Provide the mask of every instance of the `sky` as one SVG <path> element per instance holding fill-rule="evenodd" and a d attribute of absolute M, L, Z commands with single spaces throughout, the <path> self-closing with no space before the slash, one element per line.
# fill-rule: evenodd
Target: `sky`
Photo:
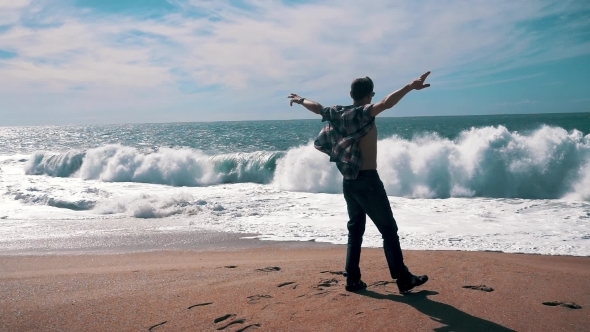
<path fill-rule="evenodd" d="M 358 0 L 290 1 L 268 0 L 0 0 L 0 126 L 265 120 L 290 119 L 311 119 L 318 116 L 299 106 L 289 107 L 287 95 L 295 93 L 325 105 L 350 104 L 350 84 L 354 78 L 370 76 L 375 84 L 375 99 L 379 100 L 429 70 L 430 88 L 412 92 L 382 116 L 432 116 L 590 111 L 590 0 L 538 0 L 532 1 L 488 0 L 373 0 L 364 3 Z"/>

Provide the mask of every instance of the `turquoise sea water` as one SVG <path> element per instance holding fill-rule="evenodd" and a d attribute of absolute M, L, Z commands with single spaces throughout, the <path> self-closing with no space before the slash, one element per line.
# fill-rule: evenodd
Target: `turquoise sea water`
<path fill-rule="evenodd" d="M 258 121 L 234 122 L 144 124 L 101 125 L 50 127 L 0 127 L 0 156 L 21 153 L 29 153 L 40 150 L 63 152 L 73 149 L 88 149 L 110 144 L 116 144 L 143 149 L 173 148 L 184 147 L 202 150 L 211 154 L 238 152 L 273 151 L 286 151 L 291 148 L 306 144 L 310 139 L 314 139 L 323 125 L 320 120 L 289 120 L 285 121 Z M 380 139 L 395 135 L 407 140 L 428 133 L 435 133 L 444 138 L 453 140 L 466 130 L 491 126 L 503 126 L 510 132 L 529 134 L 545 125 L 570 131 L 577 130 L 586 135 L 590 133 L 590 113 L 571 113 L 567 114 L 488 115 L 478 116 L 414 117 L 397 118 L 389 117 L 377 118 Z"/>

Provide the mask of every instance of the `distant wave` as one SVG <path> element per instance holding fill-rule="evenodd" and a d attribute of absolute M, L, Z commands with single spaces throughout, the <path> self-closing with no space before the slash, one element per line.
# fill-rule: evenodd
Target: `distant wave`
<path fill-rule="evenodd" d="M 590 136 L 574 130 L 569 132 L 562 128 L 545 126 L 527 135 L 509 131 L 503 126 L 468 129 L 462 132 L 457 139 L 451 140 L 430 133 L 410 140 L 394 137 L 380 140 L 378 146 L 379 172 L 389 195 L 420 198 L 478 197 L 554 199 L 567 197 L 572 199 L 590 201 Z M 58 177 L 76 177 L 113 182 L 137 182 L 181 186 L 203 186 L 224 183 L 252 182 L 273 185 L 282 190 L 331 193 L 341 192 L 341 177 L 334 164 L 329 163 L 327 156 L 319 152 L 310 144 L 283 152 L 235 153 L 211 156 L 195 149 L 162 149 L 153 153 L 143 153 L 134 148 L 117 145 L 110 145 L 84 151 L 73 151 L 62 154 L 35 153 L 25 167 L 25 173 Z"/>
<path fill-rule="evenodd" d="M 224 183 L 237 183 L 244 182 L 269 183 L 272 179 L 276 164 L 276 160 L 285 154 L 280 152 L 266 152 L 238 153 L 210 156 L 198 150 L 190 149 L 173 149 L 165 148 L 153 153 L 145 154 L 132 147 L 116 145 L 109 145 L 81 152 L 71 152 L 60 154 L 52 154 L 36 151 L 25 168 L 26 175 L 47 175 L 57 177 L 79 177 L 87 180 L 94 179 L 110 182 L 135 182 L 161 184 L 175 186 L 200 186 Z"/>
<path fill-rule="evenodd" d="M 35 152 L 26 167 L 25 172 L 29 175 L 41 175 L 43 174 L 56 177 L 68 177 L 78 171 L 82 164 L 85 154 L 84 152 L 77 152 L 73 151 L 62 154 L 48 154 L 41 152 Z"/>

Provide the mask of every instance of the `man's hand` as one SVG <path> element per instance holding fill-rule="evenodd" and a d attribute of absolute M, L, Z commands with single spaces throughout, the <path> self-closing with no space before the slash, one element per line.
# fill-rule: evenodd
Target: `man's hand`
<path fill-rule="evenodd" d="M 430 84 L 424 84 L 424 82 L 430 73 L 430 71 L 428 71 L 417 79 L 410 83 L 410 88 L 414 90 L 420 90 L 425 88 L 430 87 Z"/>
<path fill-rule="evenodd" d="M 370 115 L 374 117 L 384 111 L 393 107 L 408 93 L 413 90 L 421 90 L 425 88 L 430 87 L 430 84 L 424 84 L 425 79 L 427 78 L 430 73 L 430 70 L 417 79 L 406 85 L 404 87 L 393 92 L 387 96 L 381 101 L 374 104 L 370 111 Z"/>
<path fill-rule="evenodd" d="M 299 104 L 303 106 L 312 112 L 317 114 L 321 114 L 323 107 L 322 105 L 316 102 L 302 97 L 296 94 L 291 93 L 288 97 L 290 100 L 290 107 L 291 105 L 292 107 L 293 103 Z"/>
<path fill-rule="evenodd" d="M 291 93 L 288 97 L 290 100 L 290 106 L 294 105 L 292 104 L 294 103 L 298 104 L 302 104 L 302 103 L 304 99 L 300 96 L 296 94 Z"/>

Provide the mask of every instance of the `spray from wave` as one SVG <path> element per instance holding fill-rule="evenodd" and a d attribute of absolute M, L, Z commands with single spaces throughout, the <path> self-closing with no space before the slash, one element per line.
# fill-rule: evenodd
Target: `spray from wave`
<path fill-rule="evenodd" d="M 432 134 L 425 134 L 410 140 L 393 137 L 380 141 L 378 145 L 378 165 L 380 176 L 389 195 L 418 198 L 481 197 L 547 199 L 568 198 L 590 201 L 590 135 L 585 136 L 579 131 L 568 132 L 564 129 L 545 126 L 528 135 L 510 132 L 503 126 L 475 128 L 465 131 L 454 141 Z M 329 165 L 327 157 L 318 156 L 318 152 L 310 145 L 291 150 L 278 162 L 273 183 L 280 189 L 311 192 L 341 192 L 341 184 L 335 167 Z"/>

